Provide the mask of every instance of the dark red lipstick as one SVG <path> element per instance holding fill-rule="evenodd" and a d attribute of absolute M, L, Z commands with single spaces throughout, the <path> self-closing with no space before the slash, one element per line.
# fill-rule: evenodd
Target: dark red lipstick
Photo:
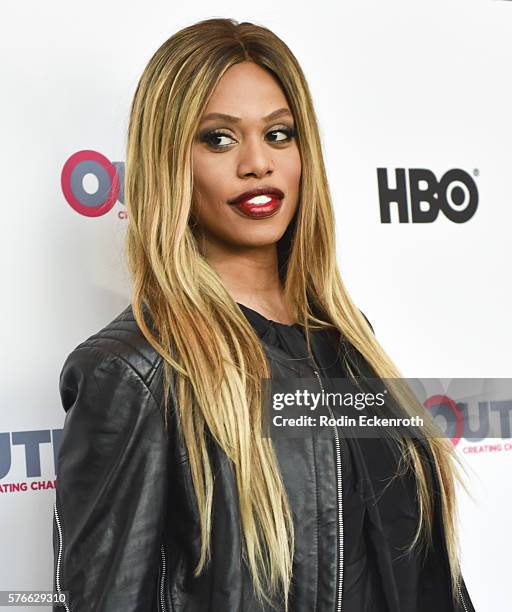
<path fill-rule="evenodd" d="M 278 188 L 267 186 L 263 186 L 244 192 L 229 200 L 228 203 L 233 206 L 241 213 L 249 218 L 258 219 L 266 218 L 275 214 L 281 206 L 284 193 Z"/>

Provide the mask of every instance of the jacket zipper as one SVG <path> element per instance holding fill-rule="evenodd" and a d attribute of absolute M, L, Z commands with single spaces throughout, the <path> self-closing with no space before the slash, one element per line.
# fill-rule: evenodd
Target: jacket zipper
<path fill-rule="evenodd" d="M 165 603 L 165 592 L 164 587 L 165 589 L 166 567 L 166 559 L 164 545 L 163 543 L 161 546 L 161 551 L 162 569 L 160 581 L 160 607 L 162 612 L 165 612 L 166 608 Z"/>
<path fill-rule="evenodd" d="M 338 431 L 336 424 L 333 425 L 336 454 L 337 484 L 338 512 L 338 547 L 339 554 L 338 563 L 337 592 L 335 608 L 335 612 L 341 612 L 342 606 L 343 573 L 344 551 L 343 518 L 342 459 L 342 454 Z M 316 361 L 311 353 L 311 359 L 315 366 L 314 373 L 320 385 L 322 392 L 324 392 L 324 388 L 318 371 Z M 330 405 L 328 403 L 328 407 L 331 418 L 335 418 Z"/>
<path fill-rule="evenodd" d="M 57 591 L 59 595 L 61 594 L 60 579 L 60 566 L 62 558 L 62 532 L 60 520 L 58 514 L 56 500 L 54 506 L 54 514 L 58 530 L 58 554 L 56 568 L 56 574 L 55 579 Z M 64 605 L 66 612 L 71 612 L 68 606 L 65 602 Z"/>
<path fill-rule="evenodd" d="M 461 580 L 459 576 L 458 583 L 458 590 L 461 602 L 465 612 L 469 612 L 469 610 L 466 605 L 466 603 L 463 596 L 461 585 Z"/>

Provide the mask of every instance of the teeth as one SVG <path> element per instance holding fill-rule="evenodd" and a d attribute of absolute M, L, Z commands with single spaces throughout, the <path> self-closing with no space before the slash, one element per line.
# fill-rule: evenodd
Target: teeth
<path fill-rule="evenodd" d="M 252 198 L 246 201 L 252 204 L 265 204 L 271 201 L 270 197 L 266 195 L 260 195 Z"/>

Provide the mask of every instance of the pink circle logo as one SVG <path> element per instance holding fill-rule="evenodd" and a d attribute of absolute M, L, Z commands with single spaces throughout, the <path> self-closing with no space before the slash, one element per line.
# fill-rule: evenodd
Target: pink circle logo
<path fill-rule="evenodd" d="M 61 188 L 66 200 L 73 209 L 80 214 L 89 217 L 98 217 L 104 215 L 110 211 L 118 200 L 124 204 L 124 162 L 112 162 L 102 154 L 92 150 L 81 150 L 70 156 L 63 166 L 61 174 Z M 94 193 L 90 193 L 85 190 L 83 182 L 85 175 L 93 174 L 98 183 L 98 188 Z"/>

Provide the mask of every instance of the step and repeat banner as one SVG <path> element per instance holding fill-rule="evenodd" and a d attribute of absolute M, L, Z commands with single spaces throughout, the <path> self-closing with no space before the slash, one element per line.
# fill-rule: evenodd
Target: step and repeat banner
<path fill-rule="evenodd" d="M 65 415 L 58 394 L 59 372 L 66 357 L 76 345 L 109 322 L 130 302 L 130 281 L 122 254 L 127 218 L 123 192 L 125 147 L 129 107 L 139 76 L 154 51 L 177 30 L 203 18 L 223 16 L 268 26 L 291 47 L 306 73 L 315 102 L 336 215 L 336 239 L 341 272 L 351 296 L 372 323 L 378 339 L 406 377 L 442 378 L 448 390 L 452 379 L 512 378 L 509 273 L 512 218 L 512 80 L 512 2 L 501 0 L 405 0 L 323 3 L 261 1 L 252 7 L 226 0 L 188 2 L 186 8 L 164 1 L 102 3 L 93 0 L 83 4 L 26 2 L 4 5 L 0 22 L 3 228 L 1 254 L 3 285 L 0 444 L 0 516 L 3 532 L 0 550 L 0 590 L 51 590 L 53 582 L 52 530 L 56 459 Z M 480 421 L 477 430 L 458 429 L 452 440 L 467 469 L 466 482 L 472 496 L 459 489 L 458 505 L 463 573 L 477 612 L 510 610 L 509 576 L 512 445 L 509 408 L 503 403 L 497 430 Z"/>

